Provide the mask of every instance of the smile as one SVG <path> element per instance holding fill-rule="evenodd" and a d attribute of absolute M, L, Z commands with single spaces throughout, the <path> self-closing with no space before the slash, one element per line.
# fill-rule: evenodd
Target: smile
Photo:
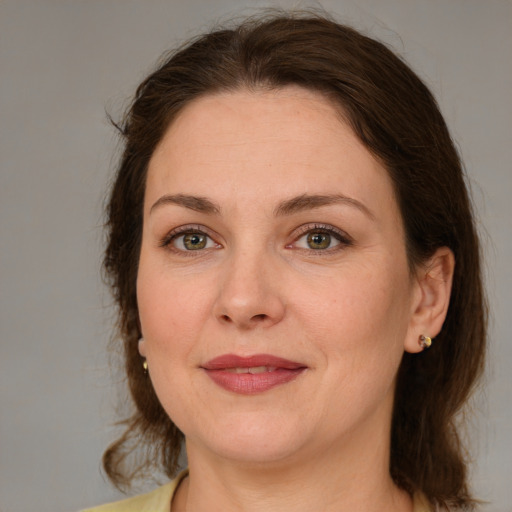
<path fill-rule="evenodd" d="M 283 385 L 293 380 L 308 368 L 304 364 L 264 354 L 247 357 L 243 357 L 231 354 L 227 354 L 216 358 L 204 364 L 202 368 L 213 382 L 224 389 L 239 394 L 253 394 L 262 393 L 278 386 Z"/>

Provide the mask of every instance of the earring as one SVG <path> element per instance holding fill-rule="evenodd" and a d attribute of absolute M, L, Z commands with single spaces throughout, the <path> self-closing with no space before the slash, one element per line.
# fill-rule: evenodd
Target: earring
<path fill-rule="evenodd" d="M 422 335 L 420 335 L 419 338 L 418 342 L 421 348 L 424 349 L 429 348 L 432 344 L 432 340 L 430 337 Z"/>
<path fill-rule="evenodd" d="M 144 359 L 142 363 L 144 374 L 147 374 L 148 372 L 148 364 L 146 359 Z M 141 345 L 144 341 L 144 339 L 142 336 L 138 341 L 138 345 L 139 353 L 141 352 Z"/>

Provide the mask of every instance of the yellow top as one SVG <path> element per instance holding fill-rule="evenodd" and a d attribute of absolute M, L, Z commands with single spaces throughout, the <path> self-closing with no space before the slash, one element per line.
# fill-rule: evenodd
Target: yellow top
<path fill-rule="evenodd" d="M 146 494 L 139 495 L 134 497 L 88 509 L 81 512 L 172 512 L 170 505 L 173 495 L 182 479 L 188 475 L 188 470 L 184 470 L 172 481 Z M 422 495 L 415 495 L 413 512 L 433 512 L 433 510 L 428 504 L 427 500 Z"/>
<path fill-rule="evenodd" d="M 170 503 L 178 486 L 182 479 L 188 475 L 188 470 L 184 470 L 172 481 L 148 493 L 139 495 L 134 497 L 84 510 L 81 512 L 171 512 Z"/>

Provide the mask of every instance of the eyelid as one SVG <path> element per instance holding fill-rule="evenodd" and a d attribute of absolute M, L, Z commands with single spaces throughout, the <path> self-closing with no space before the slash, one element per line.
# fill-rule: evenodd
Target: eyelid
<path fill-rule="evenodd" d="M 354 241 L 346 232 L 330 224 L 318 223 L 309 223 L 298 227 L 292 234 L 294 240 L 285 247 L 291 249 L 298 240 L 309 233 L 316 231 L 326 233 L 334 237 L 339 243 L 334 247 L 323 250 L 314 251 L 318 253 L 324 253 L 341 249 L 345 247 L 353 245 Z M 181 253 L 187 253 L 190 251 L 183 251 L 172 246 L 172 242 L 178 237 L 191 233 L 198 233 L 203 234 L 212 240 L 216 245 L 215 249 L 223 247 L 217 240 L 218 236 L 210 229 L 204 225 L 194 224 L 186 224 L 175 228 L 168 232 L 157 244 L 161 247 Z M 197 252 L 204 252 L 210 249 L 203 249 Z M 312 249 L 303 249 L 309 252 L 313 251 Z"/>
<path fill-rule="evenodd" d="M 215 236 L 212 231 L 204 225 L 192 224 L 185 225 L 179 226 L 173 229 L 164 236 L 159 242 L 159 247 L 166 248 L 170 250 L 174 250 L 178 252 L 183 253 L 187 252 L 173 247 L 172 243 L 177 237 L 185 235 L 191 233 L 199 233 L 204 235 L 211 239 L 219 248 L 223 246 L 217 241 Z M 204 251 L 209 249 L 205 249 L 197 252 Z"/>
<path fill-rule="evenodd" d="M 348 246 L 353 245 L 354 241 L 346 232 L 329 224 L 317 223 L 310 224 L 305 224 L 297 228 L 293 234 L 293 242 L 287 245 L 287 248 L 293 248 L 292 246 L 305 235 L 312 232 L 323 232 L 335 237 L 340 243 L 340 244 L 334 247 L 323 250 L 313 251 L 317 253 L 327 252 Z M 312 252 L 312 249 L 308 250 Z"/>

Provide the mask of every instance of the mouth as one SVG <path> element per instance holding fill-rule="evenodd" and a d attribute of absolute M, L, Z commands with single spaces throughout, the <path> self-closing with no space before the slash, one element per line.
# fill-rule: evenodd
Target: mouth
<path fill-rule="evenodd" d="M 249 373 L 255 375 L 253 374 L 258 374 L 276 371 L 278 367 L 257 366 L 259 367 L 251 367 L 247 368 L 241 367 L 231 368 L 227 368 L 224 370 L 230 373 L 245 374 Z"/>
<path fill-rule="evenodd" d="M 214 383 L 226 390 L 239 394 L 255 394 L 264 392 L 292 381 L 308 368 L 304 364 L 265 354 L 260 354 L 247 357 L 243 357 L 232 354 L 227 354 L 213 359 L 201 366 L 201 367 Z"/>

